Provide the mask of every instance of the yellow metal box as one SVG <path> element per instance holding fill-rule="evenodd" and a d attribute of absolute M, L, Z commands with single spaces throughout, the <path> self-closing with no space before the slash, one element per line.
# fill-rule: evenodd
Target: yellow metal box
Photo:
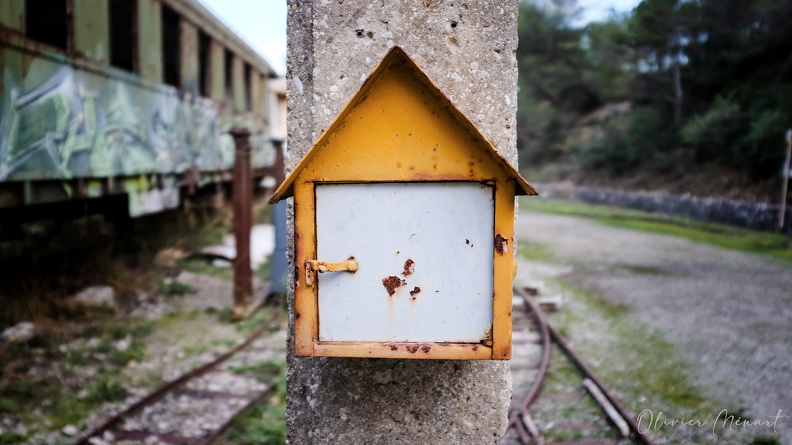
<path fill-rule="evenodd" d="M 516 269 L 513 249 L 515 196 L 537 193 L 452 103 L 401 48 L 395 47 L 385 57 L 374 72 L 270 199 L 271 203 L 293 196 L 295 216 L 295 278 L 294 331 L 296 356 L 320 356 L 443 359 L 510 359 L 511 351 L 512 282 Z"/>

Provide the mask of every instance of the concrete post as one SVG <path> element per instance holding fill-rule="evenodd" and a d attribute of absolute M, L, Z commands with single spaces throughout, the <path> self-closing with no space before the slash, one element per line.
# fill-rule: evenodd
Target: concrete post
<path fill-rule="evenodd" d="M 355 0 L 335 1 L 289 0 L 288 97 L 288 139 L 287 168 L 294 166 L 337 115 L 392 46 L 401 45 L 456 106 L 460 108 L 505 157 L 516 164 L 517 34 L 517 0 L 403 0 L 396 2 L 377 0 Z M 293 356 L 293 339 L 290 335 L 288 347 L 287 441 L 291 444 L 391 444 L 495 444 L 505 431 L 512 383 L 507 362 L 439 361 L 374 359 L 301 358 Z M 293 275 L 289 281 L 289 329 L 293 326 Z M 293 233 L 290 229 L 289 249 L 293 249 Z M 289 209 L 290 227 L 294 212 Z"/>

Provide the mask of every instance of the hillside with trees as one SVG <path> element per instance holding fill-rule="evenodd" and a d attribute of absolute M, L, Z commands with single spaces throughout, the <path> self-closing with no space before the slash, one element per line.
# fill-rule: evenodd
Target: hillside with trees
<path fill-rule="evenodd" d="M 623 15 L 613 14 L 604 21 L 579 25 L 580 10 L 574 0 L 520 0 L 518 63 L 519 71 L 518 145 L 522 164 L 536 182 L 567 180 L 632 188 L 661 189 L 676 193 L 695 193 L 775 201 L 780 191 L 781 169 L 785 154 L 784 134 L 792 124 L 792 0 L 644 0 L 632 11 Z"/>

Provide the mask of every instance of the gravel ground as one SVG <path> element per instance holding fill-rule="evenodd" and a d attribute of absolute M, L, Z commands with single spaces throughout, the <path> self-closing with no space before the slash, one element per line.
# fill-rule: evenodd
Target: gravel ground
<path fill-rule="evenodd" d="M 541 245 L 550 258 L 523 264 L 518 275 L 528 281 L 556 277 L 607 302 L 626 307 L 629 315 L 649 330 L 657 330 L 675 346 L 675 353 L 690 365 L 693 374 L 689 379 L 708 399 L 725 402 L 723 409 L 743 408 L 742 418 L 772 422 L 776 415 L 789 416 L 792 411 L 792 328 L 792 264 L 760 256 L 717 248 L 674 237 L 610 227 L 588 219 L 547 215 L 523 210 L 518 221 L 521 245 Z M 735 426 L 734 443 L 749 443 L 740 439 L 760 435 L 773 436 L 774 427 L 782 443 L 792 443 L 792 418 L 779 417 L 774 426 L 760 425 Z M 713 424 L 719 411 L 697 413 L 700 421 Z M 690 427 L 677 425 L 666 429 L 683 430 Z M 673 421 L 673 413 L 665 413 Z"/>

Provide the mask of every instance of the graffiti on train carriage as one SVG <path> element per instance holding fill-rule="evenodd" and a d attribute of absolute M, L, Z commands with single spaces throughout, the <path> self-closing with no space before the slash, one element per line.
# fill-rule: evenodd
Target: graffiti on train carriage
<path fill-rule="evenodd" d="M 230 170 L 234 157 L 233 139 L 226 132 L 235 124 L 243 124 L 255 129 L 263 127 L 252 117 L 240 113 L 236 117 L 229 107 L 203 98 L 181 93 L 172 88 L 123 82 L 40 59 L 32 63 L 25 79 L 15 81 L 8 72 L 4 73 L 4 95 L 0 104 L 0 181 L 120 176 L 156 173 L 182 173 L 194 167 L 202 171 Z M 251 140 L 254 151 L 251 157 L 255 168 L 270 164 L 272 153 L 265 141 L 265 135 L 263 129 L 253 132 Z M 41 75 L 50 71 L 50 77 Z"/>

